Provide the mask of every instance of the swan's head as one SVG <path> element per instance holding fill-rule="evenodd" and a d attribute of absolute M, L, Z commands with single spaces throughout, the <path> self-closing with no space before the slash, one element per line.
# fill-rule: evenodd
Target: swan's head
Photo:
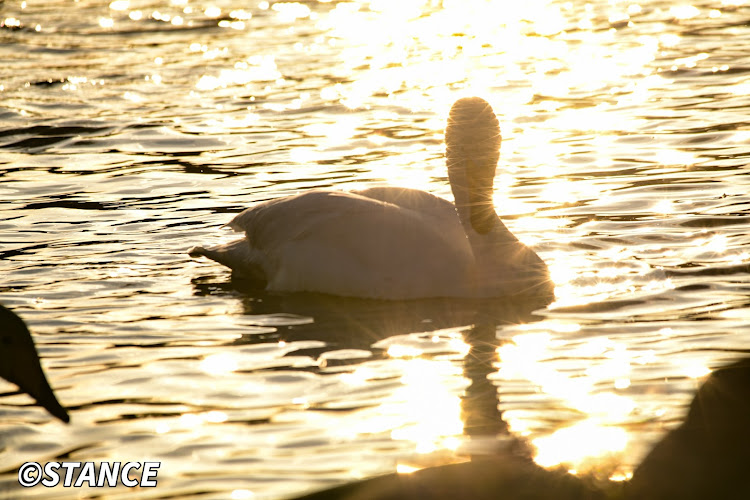
<path fill-rule="evenodd" d="M 47 381 L 41 366 L 31 335 L 23 321 L 11 311 L 0 305 L 0 349 L 0 377 L 5 379 L 15 384 L 23 391 L 30 395 L 53 415 L 65 422 L 69 422 L 69 416 L 66 410 L 60 405 Z"/>
<path fill-rule="evenodd" d="M 501 135 L 498 120 L 489 103 L 480 97 L 459 98 L 451 108 L 445 133 L 448 174 L 457 207 L 465 226 L 468 221 L 472 229 L 480 234 L 487 234 L 498 221 L 492 200 L 494 178 L 499 157 Z"/>

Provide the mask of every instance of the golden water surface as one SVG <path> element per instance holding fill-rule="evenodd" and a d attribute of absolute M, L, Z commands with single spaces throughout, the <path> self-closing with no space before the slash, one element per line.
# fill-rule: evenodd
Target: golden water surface
<path fill-rule="evenodd" d="M 0 299 L 28 322 L 58 399 L 71 410 L 72 424 L 61 424 L 0 381 L 0 497 L 71 498 L 80 495 L 138 498 L 283 498 L 359 478 L 467 459 L 512 437 L 529 441 L 538 464 L 616 480 L 627 479 L 652 444 L 677 424 L 702 377 L 750 349 L 750 242 L 745 220 L 749 209 L 750 9 L 744 0 L 662 1 L 455 0 L 265 1 L 125 0 L 7 1 L 0 3 Z M 319 187 L 355 188 L 384 183 L 414 187 L 451 199 L 443 157 L 443 128 L 450 104 L 466 94 L 486 97 L 499 116 L 504 138 L 494 197 L 498 211 L 514 234 L 535 248 L 551 268 L 558 298 L 549 306 L 433 300 L 396 303 L 267 293 L 232 282 L 225 268 L 186 256 L 189 246 L 235 238 L 220 226 L 252 203 Z M 78 461 L 161 461 L 158 488 L 100 490 L 18 489 L 17 472 L 22 462 L 62 459 Z"/>

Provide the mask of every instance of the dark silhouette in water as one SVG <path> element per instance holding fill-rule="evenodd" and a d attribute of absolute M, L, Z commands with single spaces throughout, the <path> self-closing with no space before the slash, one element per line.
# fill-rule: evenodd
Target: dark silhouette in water
<path fill-rule="evenodd" d="M 428 468 L 409 474 L 390 474 L 306 495 L 298 500 L 367 500 L 444 499 L 468 498 L 475 499 L 583 499 L 626 498 L 635 500 L 698 499 L 750 499 L 750 483 L 747 471 L 750 455 L 750 357 L 716 370 L 702 386 L 691 404 L 685 422 L 658 443 L 637 469 L 629 483 L 600 483 L 570 475 L 563 471 L 548 471 L 536 465 L 528 458 L 517 453 L 464 463 Z"/>
<path fill-rule="evenodd" d="M 0 376 L 18 386 L 20 390 L 32 396 L 38 404 L 48 410 L 54 416 L 67 423 L 70 419 L 68 413 L 59 403 L 45 376 L 34 344 L 30 333 L 24 322 L 12 311 L 0 305 Z"/>
<path fill-rule="evenodd" d="M 693 400 L 684 423 L 658 443 L 636 470 L 629 486 L 630 498 L 651 500 L 664 499 L 750 499 L 750 479 L 748 472 L 750 461 L 750 358 L 746 358 L 715 371 L 702 386 Z"/>

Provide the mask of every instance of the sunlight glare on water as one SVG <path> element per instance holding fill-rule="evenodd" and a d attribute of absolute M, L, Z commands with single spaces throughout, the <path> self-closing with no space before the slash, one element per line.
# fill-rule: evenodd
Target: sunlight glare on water
<path fill-rule="evenodd" d="M 0 1 L 0 199 L 0 300 L 28 322 L 51 384 L 72 415 L 71 425 L 54 421 L 11 384 L 0 383 L 0 493 L 16 487 L 19 464 L 65 457 L 74 460 L 160 460 L 159 488 L 124 491 L 137 498 L 287 498 L 337 483 L 467 459 L 480 444 L 510 437 L 530 442 L 536 463 L 625 481 L 656 440 L 681 420 L 692 394 L 711 371 L 743 355 L 750 345 L 747 145 L 750 73 L 746 0 L 694 2 L 578 0 L 432 0 L 282 1 L 112 0 L 27 2 Z M 317 188 L 357 189 L 386 184 L 420 189 L 453 200 L 444 165 L 443 129 L 452 102 L 470 94 L 488 99 L 501 122 L 502 146 L 493 200 L 507 227 L 546 261 L 557 289 L 554 303 L 526 308 L 504 301 L 488 304 L 433 300 L 394 303 L 266 292 L 232 280 L 227 269 L 185 255 L 192 245 L 226 243 L 239 236 L 222 225 L 252 204 Z M 36 498 L 66 498 L 66 491 L 31 488 Z"/>

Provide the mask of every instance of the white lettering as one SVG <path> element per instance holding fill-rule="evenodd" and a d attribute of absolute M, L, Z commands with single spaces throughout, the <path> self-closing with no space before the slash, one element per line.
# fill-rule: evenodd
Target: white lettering
<path fill-rule="evenodd" d="M 160 462 L 144 462 L 144 466 L 141 481 L 140 483 L 141 487 L 156 487 L 157 485 L 156 475 L 161 464 Z"/>
<path fill-rule="evenodd" d="M 62 462 L 61 466 L 66 469 L 65 478 L 63 484 L 64 487 L 70 487 L 72 483 L 73 474 L 76 469 L 81 466 L 81 462 Z"/>
<path fill-rule="evenodd" d="M 77 488 L 86 487 L 91 488 L 114 487 L 121 485 L 127 487 L 156 487 L 158 473 L 162 462 L 60 462 L 52 461 L 42 465 L 37 462 L 26 462 L 19 467 L 17 476 L 19 485 L 25 488 L 30 488 L 36 486 L 40 483 L 46 487 L 60 486 L 61 481 L 63 486 Z M 60 469 L 65 469 L 64 476 Z"/>
<path fill-rule="evenodd" d="M 48 462 L 44 467 L 44 473 L 46 477 L 41 481 L 44 486 L 49 487 L 53 487 L 58 485 L 60 480 L 59 474 L 57 472 L 60 466 L 60 462 Z"/>
<path fill-rule="evenodd" d="M 97 487 L 103 487 L 105 479 L 106 478 L 108 487 L 113 487 L 117 486 L 117 477 L 121 462 L 102 462 L 100 465 L 99 476 L 97 484 Z"/>
<path fill-rule="evenodd" d="M 138 485 L 138 481 L 134 479 L 129 479 L 128 475 L 131 469 L 137 469 L 142 465 L 138 462 L 127 462 L 123 467 L 120 475 L 122 484 L 128 487 L 133 487 Z"/>
<path fill-rule="evenodd" d="M 96 473 L 95 466 L 94 462 L 85 462 L 79 475 L 74 484 L 74 487 L 80 487 L 83 485 L 84 481 L 88 481 L 88 486 L 93 487 L 96 485 Z"/>

